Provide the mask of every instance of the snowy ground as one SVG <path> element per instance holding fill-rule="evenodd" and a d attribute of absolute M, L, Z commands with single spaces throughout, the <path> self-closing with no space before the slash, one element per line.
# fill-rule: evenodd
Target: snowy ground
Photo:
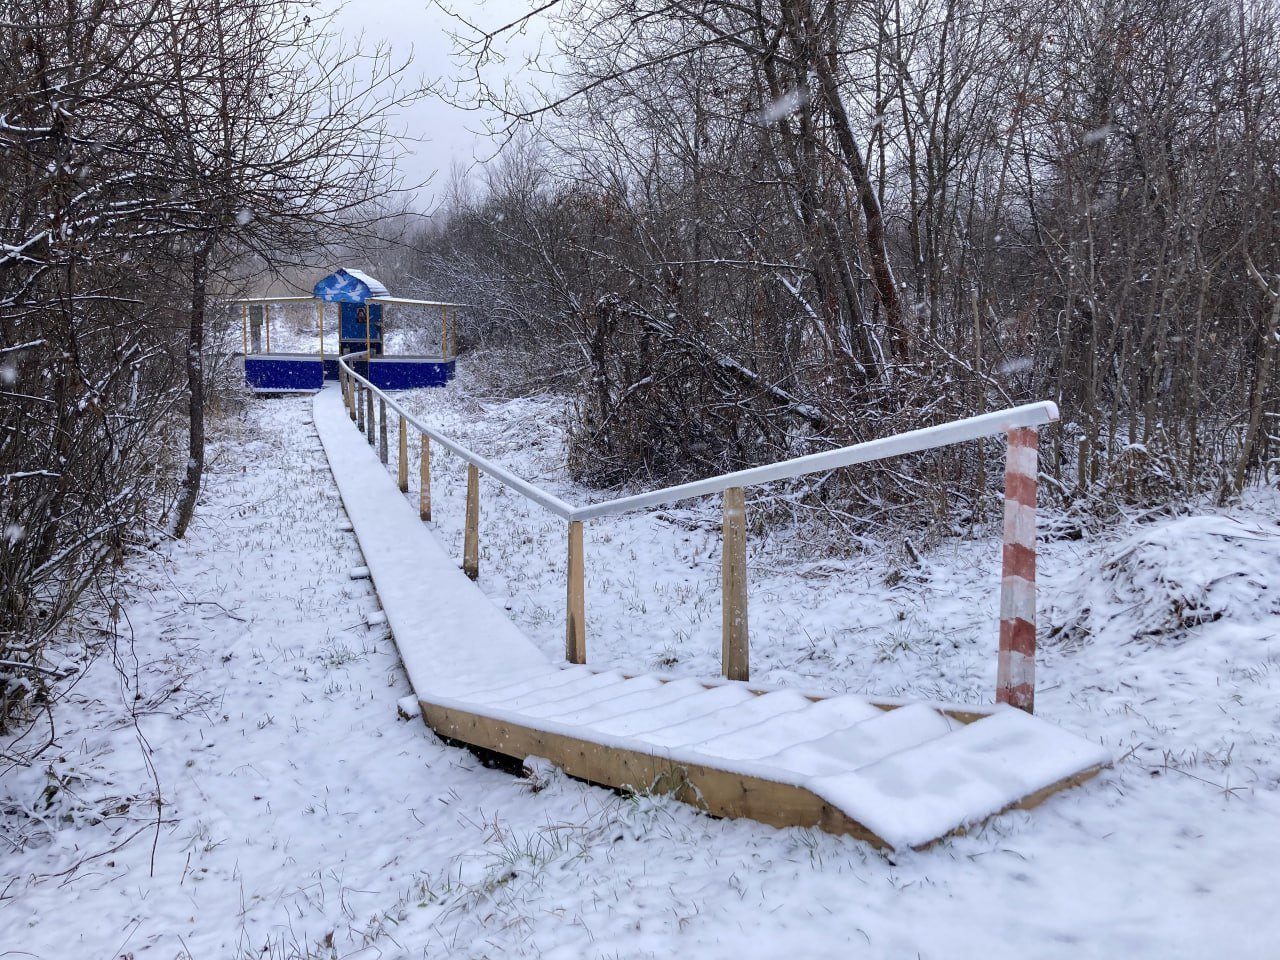
<path fill-rule="evenodd" d="M 188 541 L 132 561 L 134 600 L 122 613 L 126 642 L 97 661 L 58 712 L 58 746 L 33 767 L 0 780 L 0 953 L 44 958 L 501 957 L 825 956 L 849 950 L 871 957 L 1274 957 L 1280 930 L 1270 878 L 1280 851 L 1280 556 L 1274 492 L 1228 512 L 1134 523 L 1096 540 L 1048 544 L 1042 556 L 1042 609 L 1062 635 L 1042 648 L 1038 713 L 1106 744 L 1120 761 L 1096 782 L 927 851 L 887 857 L 846 838 L 711 819 L 660 797 L 623 797 L 556 776 L 533 784 L 490 769 L 394 712 L 408 689 L 367 583 L 346 576 L 360 561 L 311 425 L 309 399 L 278 399 L 254 404 L 244 422 L 223 425 L 197 526 Z M 753 536 L 750 560 L 753 676 L 763 681 L 981 702 L 994 687 L 995 541 L 947 541 L 911 568 L 892 549 L 845 560 L 800 557 L 792 535 Z M 589 660 L 706 677 L 718 673 L 718 542 L 713 504 L 590 524 L 587 538 Z M 482 584 L 543 649 L 558 656 L 563 647 L 564 533 L 561 522 L 484 482 Z M 566 481 L 556 399 L 482 403 L 464 384 L 415 396 L 415 403 L 445 430 L 577 503 L 593 497 Z M 438 454 L 433 489 L 440 539 L 459 555 L 463 471 L 453 458 Z"/>

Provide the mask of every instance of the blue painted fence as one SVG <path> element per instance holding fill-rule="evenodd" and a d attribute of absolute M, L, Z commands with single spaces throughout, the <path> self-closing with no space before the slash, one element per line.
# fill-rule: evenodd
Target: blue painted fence
<path fill-rule="evenodd" d="M 338 375 L 337 358 L 326 357 L 322 362 L 319 356 L 273 354 L 245 357 L 245 376 L 251 389 L 261 392 L 313 392 L 321 389 L 325 379 L 336 380 Z M 444 386 L 456 376 L 456 360 L 443 360 L 423 358 L 396 357 L 352 362 L 352 369 L 369 379 L 380 389 L 397 390 Z"/>
<path fill-rule="evenodd" d="M 245 358 L 245 379 L 251 389 L 262 392 L 275 391 L 318 391 L 323 387 L 324 373 L 319 357 L 271 354 L 262 356 L 250 356 Z"/>

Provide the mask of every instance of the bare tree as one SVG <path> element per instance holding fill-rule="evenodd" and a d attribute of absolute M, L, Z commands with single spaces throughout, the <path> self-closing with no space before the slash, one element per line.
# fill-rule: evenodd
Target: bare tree
<path fill-rule="evenodd" d="M 158 54 L 173 80 L 165 95 L 153 101 L 152 124 L 159 137 L 173 200 L 170 216 L 180 232 L 171 245 L 174 260 L 182 265 L 190 295 L 187 356 L 189 451 L 183 484 L 169 527 L 177 537 L 185 534 L 199 494 L 204 448 L 204 334 L 211 282 L 251 253 L 262 263 L 277 267 L 302 252 L 340 243 L 367 229 L 382 213 L 381 203 L 398 190 L 386 116 L 406 96 L 396 85 L 405 67 L 393 63 L 384 48 L 361 53 L 341 50 L 338 38 L 327 36 L 308 6 L 282 0 L 162 0 L 164 33 L 157 38 Z"/>
<path fill-rule="evenodd" d="M 1271 300 L 1276 233 L 1280 52 L 1275 5 L 1243 0 L 1099 0 L 1011 7 L 986 0 L 877 0 L 871 3 L 691 3 L 680 0 L 564 1 L 546 6 L 559 48 L 559 85 L 515 97 L 479 84 L 478 98 L 505 111 L 506 123 L 535 125 L 545 143 L 540 192 L 518 200 L 521 216 L 487 226 L 543 290 L 544 320 L 579 346 L 579 459 L 618 479 L 637 469 L 707 469 L 775 454 L 780 447 L 844 440 L 1032 398 L 1056 397 L 1064 426 L 1046 435 L 1044 463 L 1057 494 L 1094 506 L 1216 492 L 1222 498 L 1269 472 L 1275 446 L 1267 427 L 1277 406 Z M 969 456 L 926 466 L 969 506 L 979 505 L 995 472 Z M 518 20 L 492 29 L 461 27 L 479 79 Z M 466 214 L 478 239 L 490 203 L 511 203 L 510 191 L 473 202 Z M 911 480 L 886 474 L 872 499 L 910 490 Z M 486 274 L 502 276 L 502 259 L 494 255 Z"/>
<path fill-rule="evenodd" d="M 48 679 L 60 674 L 41 658 L 46 643 L 87 593 L 107 590 L 129 543 L 155 536 L 155 514 L 168 513 L 170 533 L 184 533 L 198 496 L 203 463 L 205 335 L 210 303 L 231 278 L 350 238 L 383 213 L 373 202 L 394 193 L 393 143 L 382 120 L 399 98 L 400 68 L 382 50 L 348 54 L 303 5 L 286 0 L 156 0 L 142 8 L 113 0 L 3 0 L 0 4 L 0 161 L 5 171 L 0 190 L 0 437 L 0 727 L 49 694 Z M 185 425 L 188 457 L 172 453 Z"/>

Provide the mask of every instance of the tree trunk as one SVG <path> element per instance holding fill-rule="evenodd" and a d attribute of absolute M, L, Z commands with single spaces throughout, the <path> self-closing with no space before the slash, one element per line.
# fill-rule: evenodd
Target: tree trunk
<path fill-rule="evenodd" d="M 814 72 L 824 104 L 827 108 L 838 145 L 854 184 L 862 209 L 872 277 L 879 300 L 884 309 L 894 356 L 901 362 L 908 358 L 909 334 L 904 319 L 887 248 L 882 213 L 866 163 L 852 131 L 851 122 L 840 93 L 833 63 L 835 53 L 824 54 L 815 49 L 817 32 L 812 20 L 809 5 L 783 3 L 782 12 L 798 52 Z"/>
<path fill-rule="evenodd" d="M 1247 426 L 1235 468 L 1229 482 L 1220 490 L 1218 499 L 1221 506 L 1231 496 L 1239 494 L 1244 488 L 1251 466 L 1261 453 L 1260 437 L 1266 396 L 1275 357 L 1277 337 L 1280 333 L 1280 285 L 1272 288 L 1253 265 L 1252 260 L 1247 260 L 1247 266 L 1250 274 L 1269 301 L 1270 312 L 1267 320 L 1262 326 L 1249 394 Z"/>
<path fill-rule="evenodd" d="M 183 538 L 191 521 L 200 490 L 204 461 L 204 407 L 203 352 L 209 243 L 202 241 L 193 254 L 191 266 L 192 294 L 189 321 L 186 363 L 189 415 L 189 433 L 188 458 L 184 477 L 175 508 L 171 531 L 175 538 Z"/>

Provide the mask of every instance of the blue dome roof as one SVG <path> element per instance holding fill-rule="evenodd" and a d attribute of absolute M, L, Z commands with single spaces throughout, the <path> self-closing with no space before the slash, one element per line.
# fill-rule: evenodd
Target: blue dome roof
<path fill-rule="evenodd" d="M 315 284 L 313 294 L 315 298 L 328 302 L 349 302 L 362 303 L 372 298 L 384 298 L 390 296 L 387 288 L 375 278 L 355 269 L 341 268 Z"/>

